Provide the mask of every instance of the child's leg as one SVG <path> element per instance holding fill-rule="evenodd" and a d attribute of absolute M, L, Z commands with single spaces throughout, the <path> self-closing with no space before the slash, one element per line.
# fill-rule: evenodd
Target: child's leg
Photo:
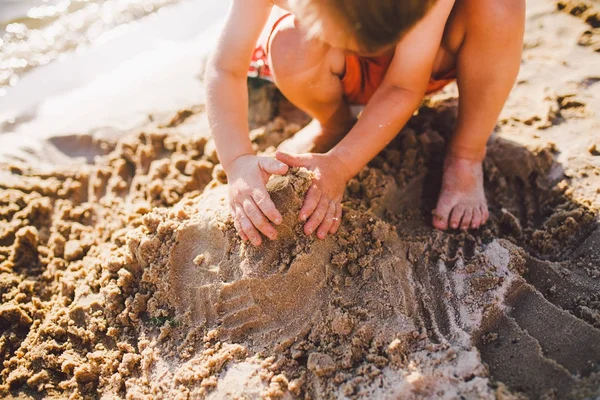
<path fill-rule="evenodd" d="M 292 17 L 279 24 L 272 36 L 269 47 L 270 65 L 277 86 L 289 100 L 314 118 L 310 124 L 292 138 L 283 143 L 281 149 L 295 153 L 316 152 L 326 152 L 338 142 L 352 127 L 354 119 L 345 101 L 340 76 L 344 74 L 345 58 L 343 51 L 336 49 L 316 40 L 307 40 Z"/>
<path fill-rule="evenodd" d="M 486 144 L 493 130 L 518 73 L 521 57 L 524 23 L 525 0 L 458 0 L 455 14 L 446 35 L 451 35 L 458 30 L 462 35 L 462 40 L 456 53 L 457 80 L 459 91 L 459 114 L 455 133 L 449 144 L 444 166 L 443 181 L 432 224 L 438 229 L 457 228 L 465 229 L 476 228 L 487 221 L 489 215 L 483 185 L 482 161 L 485 155 Z"/>

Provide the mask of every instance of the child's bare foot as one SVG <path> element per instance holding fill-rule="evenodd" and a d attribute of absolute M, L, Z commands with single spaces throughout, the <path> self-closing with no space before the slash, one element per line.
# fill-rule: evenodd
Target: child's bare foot
<path fill-rule="evenodd" d="M 466 230 L 470 228 L 477 229 L 488 221 L 489 215 L 483 184 L 483 171 L 481 162 L 448 155 L 445 159 L 442 186 L 436 208 L 433 212 L 433 226 L 438 229 L 445 230 L 449 228 Z"/>
<path fill-rule="evenodd" d="M 352 128 L 354 121 L 348 123 L 338 127 L 328 128 L 322 126 L 317 119 L 313 119 L 309 124 L 298 132 L 292 137 L 281 143 L 278 149 L 284 152 L 295 154 L 312 153 L 325 153 L 335 146 L 348 132 Z"/>

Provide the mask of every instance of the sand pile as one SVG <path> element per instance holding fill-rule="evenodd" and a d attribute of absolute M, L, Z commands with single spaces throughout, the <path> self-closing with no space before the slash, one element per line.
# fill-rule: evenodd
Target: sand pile
<path fill-rule="evenodd" d="M 190 135 L 204 108 L 194 107 L 115 143 L 91 143 L 109 153 L 80 168 L 42 172 L 29 165 L 4 166 L 0 173 L 0 396 L 94 398 L 451 398 L 594 398 L 600 395 L 600 169 L 593 101 L 600 96 L 592 77 L 577 69 L 581 83 L 570 95 L 544 95 L 532 117 L 520 102 L 510 103 L 490 144 L 484 166 L 491 221 L 477 232 L 438 232 L 429 225 L 439 186 L 444 148 L 456 119 L 456 99 L 442 95 L 426 101 L 399 136 L 349 183 L 344 199 L 343 225 L 338 235 L 321 240 L 303 235 L 296 216 L 311 180 L 308 171 L 295 169 L 268 182 L 268 189 L 284 217 L 277 240 L 256 249 L 238 239 L 226 206 L 227 184 L 211 140 Z M 278 117 L 250 133 L 256 150 L 267 154 L 301 126 Z M 559 7 L 583 20 L 549 11 L 544 18 L 583 26 L 571 35 L 575 40 L 595 23 L 592 5 L 580 12 L 568 2 L 558 2 Z M 533 73 L 540 45 L 530 46 L 526 40 L 525 75 Z M 522 79 L 515 89 L 519 99 L 530 99 L 532 78 Z M 595 55 L 589 45 L 577 49 Z"/>
<path fill-rule="evenodd" d="M 14 166 L 2 175 L 0 258 L 1 314 L 2 393 L 126 396 L 250 396 L 331 398 L 344 396 L 482 398 L 505 396 L 556 394 L 559 398 L 598 395 L 600 348 L 600 258 L 597 251 L 600 236 L 595 211 L 569 197 L 568 182 L 557 176 L 552 147 L 531 151 L 498 137 L 491 146 L 485 167 L 493 220 L 478 234 L 433 232 L 428 222 L 435 195 L 426 182 L 439 181 L 440 155 L 456 112 L 452 101 L 423 107 L 403 133 L 348 185 L 341 233 L 323 241 L 303 235 L 296 216 L 311 180 L 308 171 L 296 170 L 271 180 L 267 187 L 284 217 L 279 240 L 256 249 L 238 240 L 227 212 L 225 178 L 206 139 L 189 139 L 172 132 L 194 113 L 182 112 L 161 129 L 127 138 L 89 168 L 43 175 Z M 277 143 L 295 129 L 278 120 L 253 133 L 257 143 L 268 136 Z"/>

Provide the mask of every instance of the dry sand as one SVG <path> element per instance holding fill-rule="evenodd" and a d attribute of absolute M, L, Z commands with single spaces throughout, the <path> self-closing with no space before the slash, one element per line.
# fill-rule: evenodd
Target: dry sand
<path fill-rule="evenodd" d="M 302 235 L 296 216 L 311 177 L 307 171 L 296 170 L 270 181 L 267 187 L 284 216 L 279 239 L 256 249 L 238 240 L 226 207 L 226 179 L 207 135 L 185 135 L 204 124 L 203 106 L 194 107 L 115 143 L 91 140 L 86 145 L 107 153 L 79 169 L 65 168 L 41 173 L 32 165 L 5 165 L 0 176 L 0 394 L 7 397 L 134 398 L 445 398 L 449 399 L 594 398 L 600 396 L 600 108 L 599 3 L 559 1 L 531 4 L 522 73 L 490 144 L 485 165 L 486 189 L 492 220 L 476 233 L 445 233 L 432 230 L 429 221 L 439 187 L 444 146 L 456 118 L 455 87 L 426 101 L 401 134 L 349 184 L 344 200 L 343 226 L 338 235 L 322 241 Z M 278 117 L 251 133 L 257 150 L 267 153 L 301 126 Z"/>

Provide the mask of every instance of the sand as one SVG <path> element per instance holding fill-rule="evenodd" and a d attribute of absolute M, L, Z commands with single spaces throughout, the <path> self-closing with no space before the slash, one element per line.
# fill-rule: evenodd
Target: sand
<path fill-rule="evenodd" d="M 0 174 L 0 396 L 27 398 L 278 398 L 533 399 L 594 398 L 600 395 L 600 146 L 597 3 L 560 1 L 556 3 L 541 1 L 530 6 L 523 70 L 490 144 L 484 167 L 491 221 L 477 232 L 438 232 L 429 227 L 439 185 L 443 150 L 456 118 L 455 86 L 427 100 L 399 136 L 349 183 L 344 199 L 343 223 L 338 235 L 322 240 L 304 236 L 296 216 L 310 182 L 310 173 L 300 168 L 270 180 L 267 188 L 284 217 L 277 240 L 255 248 L 237 238 L 226 204 L 227 184 L 212 142 L 205 133 L 188 135 L 206 124 L 203 106 L 193 106 L 114 142 L 91 138 L 85 146 L 103 150 L 86 165 L 38 169 L 34 163 L 5 162 Z M 257 151 L 267 154 L 301 127 L 305 119 L 267 118 L 254 112 L 252 138 Z M 261 113 L 274 111 L 263 104 Z"/>

